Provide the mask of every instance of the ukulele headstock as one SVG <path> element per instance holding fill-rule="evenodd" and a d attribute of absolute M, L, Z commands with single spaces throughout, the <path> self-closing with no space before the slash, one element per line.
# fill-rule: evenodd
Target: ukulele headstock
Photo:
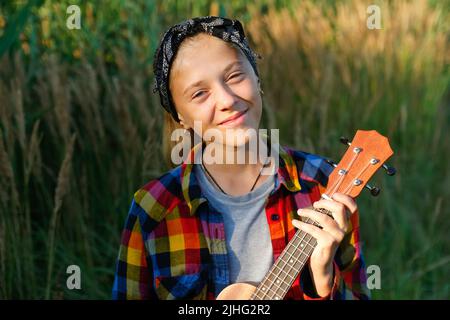
<path fill-rule="evenodd" d="M 328 160 L 329 163 L 336 167 L 334 171 L 330 174 L 325 194 L 330 197 L 336 192 L 346 194 L 354 198 L 358 196 L 364 187 L 368 188 L 374 196 L 379 195 L 380 189 L 376 187 L 372 187 L 367 184 L 368 180 L 373 176 L 381 166 L 386 170 L 388 175 L 394 175 L 396 171 L 395 168 L 386 165 L 385 161 L 393 155 L 393 151 L 390 146 L 388 139 L 374 130 L 367 131 L 358 129 L 351 143 L 345 138 L 341 138 L 342 143 L 349 145 L 348 149 L 339 163 L 337 164 L 332 161 Z"/>

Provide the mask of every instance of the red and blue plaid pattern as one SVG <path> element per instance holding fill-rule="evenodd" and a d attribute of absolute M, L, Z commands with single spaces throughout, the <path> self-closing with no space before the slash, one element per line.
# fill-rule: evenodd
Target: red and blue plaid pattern
<path fill-rule="evenodd" d="M 229 283 L 227 252 L 225 241 L 224 223 L 221 214 L 211 207 L 203 194 L 196 178 L 192 171 L 194 164 L 187 160 L 179 166 L 171 170 L 157 179 L 151 181 L 135 193 L 126 221 L 119 252 L 113 290 L 113 299 L 214 299 Z M 325 190 L 329 174 L 334 169 L 322 157 L 285 147 L 279 147 L 279 163 L 274 190 L 270 193 L 265 209 L 272 241 L 274 259 L 276 260 L 296 231 L 291 222 L 296 216 L 297 209 L 310 206 L 317 201 Z M 337 299 L 369 299 L 369 292 L 366 286 L 366 276 L 359 235 L 359 217 L 357 212 L 351 216 L 351 231 L 341 244 L 336 254 L 334 266 L 335 277 L 332 292 L 328 298 Z M 319 298 L 314 291 L 308 269 L 306 266 L 286 296 L 286 299 L 310 299 Z M 200 143 L 192 149 L 188 159 L 196 159 L 196 154 L 202 148 Z"/>

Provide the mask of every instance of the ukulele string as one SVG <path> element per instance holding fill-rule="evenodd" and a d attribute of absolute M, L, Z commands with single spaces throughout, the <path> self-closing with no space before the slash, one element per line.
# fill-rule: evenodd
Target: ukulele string
<path fill-rule="evenodd" d="M 356 179 L 358 179 L 370 165 L 370 162 L 368 162 L 364 168 L 360 171 L 356 177 Z M 353 184 L 349 184 L 349 186 L 345 189 L 344 193 L 346 193 L 350 192 L 353 187 L 356 185 Z"/>
<path fill-rule="evenodd" d="M 283 259 L 284 265 L 279 267 L 285 274 L 282 281 L 287 284 L 287 276 L 291 277 L 288 288 L 296 278 L 289 274 L 294 270 L 299 261 L 303 264 L 307 261 L 302 260 L 302 253 L 308 258 L 314 248 L 309 242 L 314 238 L 307 233 L 303 232 L 302 238 L 296 238 L 300 240 L 294 247 L 293 252 L 286 251 L 286 252 L 283 258 L 287 256 L 289 257 L 288 260 Z M 298 250 L 300 249 L 299 244 L 303 249 L 303 242 L 309 235 L 309 239 L 305 242 L 310 252 L 299 252 Z M 295 258 L 294 253 L 299 253 Z M 279 287 L 281 290 L 286 290 L 280 287 Z M 278 295 L 278 288 L 276 292 Z"/>
<path fill-rule="evenodd" d="M 311 237 L 307 240 L 307 244 L 310 248 L 315 249 L 309 242 L 312 238 L 308 233 L 303 232 L 303 236 L 300 240 L 298 244 L 294 246 L 294 250 L 291 254 L 286 250 L 283 255 L 279 257 L 284 264 L 284 266 L 278 266 L 274 263 L 273 271 L 276 267 L 286 274 L 282 280 L 284 283 L 288 275 L 289 275 L 292 280 L 296 280 L 288 273 L 293 270 L 295 266 L 301 259 L 301 254 L 298 255 L 298 258 L 293 257 L 293 254 L 299 250 L 299 246 L 305 239 L 307 236 Z M 267 291 L 271 291 L 275 293 L 275 298 L 278 294 L 278 290 L 280 289 L 283 291 L 284 289 L 276 284 L 276 283 L 269 278 L 271 273 L 270 271 L 263 281 L 267 280 L 271 283 L 267 287 L 266 285 Z M 296 262 L 292 262 L 289 270 L 285 272 L 285 266 L 289 266 L 284 257 L 289 253 L 289 259 Z M 311 252 L 305 255 L 309 258 Z M 257 292 L 254 294 L 259 297 Z M 303 260 L 302 263 L 306 263 Z M 275 290 L 272 288 L 275 287 Z"/>
<path fill-rule="evenodd" d="M 265 279 L 261 282 L 269 281 L 269 285 L 261 288 L 260 291 L 264 291 L 264 289 L 267 289 L 267 295 L 269 295 L 271 291 L 275 293 L 274 297 L 278 295 L 278 291 L 279 289 L 283 290 L 280 286 L 276 285 L 274 281 L 270 279 L 270 277 L 276 269 L 279 269 L 284 272 L 288 275 L 284 269 L 287 264 L 285 261 L 284 257 L 286 256 L 287 251 L 286 251 L 282 253 L 282 254 L 279 258 L 280 262 L 285 262 L 284 266 L 277 266 L 277 263 L 274 264 L 272 268 L 269 272 L 264 278 Z M 256 292 L 255 295 L 260 298 L 258 295 L 259 292 Z M 302 240 L 306 237 L 306 233 L 305 236 L 299 241 L 304 241 Z M 275 276 L 275 278 L 280 278 L 279 274 L 278 276 Z M 283 282 L 286 278 L 286 275 L 283 279 Z M 294 248 L 298 250 L 298 247 Z M 279 270 L 277 273 L 280 274 Z M 276 287 L 275 289 L 273 288 Z"/>
<path fill-rule="evenodd" d="M 353 157 L 345 170 L 345 174 L 340 175 L 340 178 L 336 180 L 335 184 L 334 185 L 331 189 L 332 191 L 329 192 L 331 198 L 332 194 L 336 193 L 338 189 L 344 180 L 346 175 L 352 167 L 359 154 L 359 153 L 360 152 L 356 153 L 355 154 Z"/>

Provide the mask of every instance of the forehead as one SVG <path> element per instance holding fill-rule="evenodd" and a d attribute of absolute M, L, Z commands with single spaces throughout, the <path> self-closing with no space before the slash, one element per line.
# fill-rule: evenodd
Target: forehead
<path fill-rule="evenodd" d="M 206 55 L 212 55 L 216 54 L 223 55 L 233 55 L 235 56 L 241 53 L 240 50 L 231 43 L 225 41 L 217 37 L 213 36 L 207 34 L 202 32 L 198 34 L 193 37 L 186 39 L 182 43 L 177 53 L 174 63 L 189 59 L 198 60 Z"/>
<path fill-rule="evenodd" d="M 181 45 L 173 62 L 171 68 L 171 73 L 170 77 L 179 80 L 190 80 L 194 78 L 198 79 L 202 75 L 207 75 L 209 70 L 211 72 L 223 68 L 233 61 L 240 61 L 245 63 L 246 58 L 241 51 L 230 44 L 216 37 L 204 33 L 200 33 L 192 38 L 184 41 Z"/>

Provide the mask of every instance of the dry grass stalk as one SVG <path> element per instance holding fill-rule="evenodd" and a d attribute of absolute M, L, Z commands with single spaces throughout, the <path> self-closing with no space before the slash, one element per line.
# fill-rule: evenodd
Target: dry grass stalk
<path fill-rule="evenodd" d="M 39 131 L 40 119 L 34 124 L 33 128 L 29 143 L 27 156 L 26 157 L 25 183 L 27 187 L 30 178 L 31 172 L 38 173 L 42 170 L 35 167 L 40 165 L 39 161 L 40 157 L 40 144 L 43 137 L 39 135 Z"/>
<path fill-rule="evenodd" d="M 17 78 L 11 83 L 11 87 L 14 93 L 14 99 L 13 97 L 14 105 L 14 110 L 15 120 L 17 128 L 17 138 L 23 152 L 26 148 L 25 115 L 24 116 L 23 103 L 22 90 L 20 89 L 20 85 L 18 84 L 18 80 Z"/>
<path fill-rule="evenodd" d="M 49 227 L 48 241 L 49 253 L 48 259 L 47 272 L 47 287 L 45 295 L 46 299 L 50 299 L 50 291 L 52 283 L 53 262 L 54 258 L 55 244 L 55 240 L 57 224 L 58 219 L 60 210 L 62 205 L 63 199 L 68 192 L 69 191 L 71 171 L 71 165 L 76 136 L 77 135 L 73 134 L 67 147 L 66 153 L 59 172 L 58 176 L 57 185 L 54 198 L 54 206 L 52 215 Z"/>
<path fill-rule="evenodd" d="M 0 299 L 7 299 L 8 296 L 7 291 L 7 286 L 5 285 L 6 281 L 6 253 L 7 255 L 6 248 L 6 240 L 5 225 L 6 223 L 4 215 L 0 215 Z"/>
<path fill-rule="evenodd" d="M 5 183 L 4 185 L 2 181 L 2 185 L 5 186 L 5 184 L 9 187 L 4 188 L 3 186 L 0 191 L 2 195 L 1 198 L 3 202 L 3 199 L 11 200 L 10 206 L 11 210 L 17 209 L 19 205 L 19 198 L 18 193 L 15 182 L 15 177 L 11 161 L 4 144 L 2 131 L 0 129 L 0 181 L 4 180 Z"/>
<path fill-rule="evenodd" d="M 58 60 L 56 56 L 52 55 L 49 60 L 48 67 L 48 75 L 50 82 L 52 98 L 53 98 L 54 114 L 56 121 L 56 125 L 59 129 L 59 133 L 65 144 L 69 144 L 71 123 L 70 110 L 70 92 L 66 77 L 65 68 Z"/>

